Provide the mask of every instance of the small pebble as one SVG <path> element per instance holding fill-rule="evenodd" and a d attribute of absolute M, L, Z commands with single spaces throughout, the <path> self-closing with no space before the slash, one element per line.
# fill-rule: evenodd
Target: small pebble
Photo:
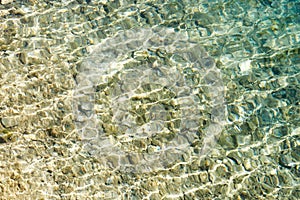
<path fill-rule="evenodd" d="M 1 0 L 1 4 L 8 4 L 13 2 L 13 0 Z"/>

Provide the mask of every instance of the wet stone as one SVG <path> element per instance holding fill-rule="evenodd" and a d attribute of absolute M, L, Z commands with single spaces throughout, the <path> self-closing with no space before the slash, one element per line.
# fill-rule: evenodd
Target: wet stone
<path fill-rule="evenodd" d="M 8 4 L 13 2 L 13 0 L 1 0 L 1 2 L 0 0 L 1 4 Z"/>
<path fill-rule="evenodd" d="M 241 164 L 242 161 L 241 160 L 242 155 L 238 152 L 232 152 L 230 153 L 226 156 L 238 164 Z"/>
<path fill-rule="evenodd" d="M 206 183 L 209 179 L 208 178 L 208 173 L 206 172 L 200 172 L 199 177 L 199 178 L 202 183 Z"/>
<path fill-rule="evenodd" d="M 282 126 L 275 128 L 272 132 L 273 136 L 278 137 L 276 138 L 281 138 L 285 136 L 289 133 L 289 131 L 288 127 L 284 126 Z"/>
<path fill-rule="evenodd" d="M 234 149 L 237 145 L 236 137 L 235 135 L 231 135 L 223 134 L 220 136 L 219 143 L 224 147 L 222 148 Z"/>
<path fill-rule="evenodd" d="M 4 129 L 5 130 L 0 130 L 0 144 L 2 143 L 6 143 L 12 141 L 13 141 L 17 138 L 16 137 L 13 133 L 8 130 Z"/>
<path fill-rule="evenodd" d="M 290 169 L 291 167 L 291 165 L 292 161 L 290 156 L 288 155 L 280 155 L 279 160 L 279 164 L 283 167 Z"/>
<path fill-rule="evenodd" d="M 7 128 L 13 127 L 18 125 L 18 121 L 16 117 L 3 117 L 5 118 L 1 118 L 1 122 L 4 127 Z"/>
<path fill-rule="evenodd" d="M 243 161 L 243 165 L 244 167 L 247 171 L 251 171 L 253 168 L 251 165 L 251 160 L 250 159 L 246 159 Z"/>

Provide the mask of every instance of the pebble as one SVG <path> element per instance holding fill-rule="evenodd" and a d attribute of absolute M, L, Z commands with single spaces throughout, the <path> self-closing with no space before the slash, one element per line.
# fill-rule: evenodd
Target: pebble
<path fill-rule="evenodd" d="M 13 0 L 1 0 L 1 4 L 8 4 L 13 2 Z"/>
<path fill-rule="evenodd" d="M 7 128 L 16 126 L 18 123 L 16 119 L 17 118 L 11 117 L 5 117 L 1 119 L 1 122 L 4 127 Z"/>
<path fill-rule="evenodd" d="M 251 171 L 252 169 L 251 163 L 250 159 L 245 159 L 244 164 L 243 162 L 244 167 L 247 171 Z"/>
<path fill-rule="evenodd" d="M 251 60 L 247 60 L 242 62 L 239 64 L 240 69 L 243 74 L 246 74 L 251 68 Z"/>

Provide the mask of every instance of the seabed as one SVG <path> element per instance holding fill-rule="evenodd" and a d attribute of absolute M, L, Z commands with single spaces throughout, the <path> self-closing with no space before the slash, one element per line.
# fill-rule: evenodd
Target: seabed
<path fill-rule="evenodd" d="M 0 6 L 0 199 L 148 199 L 152 200 L 169 199 L 268 199 L 293 200 L 300 199 L 300 105 L 300 58 L 300 2 L 285 0 L 271 2 L 266 0 L 234 1 L 155 0 L 147 1 L 120 0 L 110 1 L 81 0 L 53 1 L 34 1 L 2 0 Z"/>

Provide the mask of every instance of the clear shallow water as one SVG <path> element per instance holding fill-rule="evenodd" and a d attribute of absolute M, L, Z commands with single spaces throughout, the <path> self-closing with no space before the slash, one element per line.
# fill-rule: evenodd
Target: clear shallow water
<path fill-rule="evenodd" d="M 140 2 L 120 1 L 108 2 L 82 1 L 16 2 L 1 6 L 0 43 L 0 70 L 1 166 L 1 196 L 10 199 L 22 198 L 33 199 L 39 198 L 52 199 L 148 199 L 216 199 L 220 198 L 237 199 L 299 199 L 299 37 L 299 1 L 282 1 L 275 3 L 268 1 L 209 1 L 162 1 Z M 203 135 L 199 134 L 199 140 L 188 147 L 196 151 L 182 155 L 181 159 L 159 169 L 137 173 L 127 172 L 104 164 L 84 150 L 84 143 L 75 123 L 72 92 L 78 85 L 76 79 L 80 74 L 80 67 L 98 44 L 120 32 L 134 28 L 150 28 L 158 25 L 186 34 L 189 39 L 199 45 L 212 57 L 221 74 L 226 108 L 226 124 L 222 131 L 214 141 L 214 148 L 207 154 L 202 155 L 196 150 L 202 147 Z M 206 113 L 199 123 L 205 121 Z M 130 149 L 130 143 L 125 148 Z"/>
<path fill-rule="evenodd" d="M 104 164 L 121 171 L 138 173 L 162 170 L 168 170 L 168 166 L 181 161 L 183 156 L 189 156 L 195 152 L 194 156 L 200 156 L 208 153 L 214 145 L 227 120 L 224 93 L 224 87 L 220 71 L 215 65 L 214 60 L 195 42 L 190 41 L 186 34 L 162 27 L 157 27 L 150 29 L 135 29 L 123 32 L 97 45 L 91 55 L 86 58 L 80 66 L 76 78 L 77 84 L 73 94 L 73 106 L 76 127 L 84 143 L 84 148 L 87 153 L 95 157 Z M 199 142 L 199 145 L 192 145 Z"/>

